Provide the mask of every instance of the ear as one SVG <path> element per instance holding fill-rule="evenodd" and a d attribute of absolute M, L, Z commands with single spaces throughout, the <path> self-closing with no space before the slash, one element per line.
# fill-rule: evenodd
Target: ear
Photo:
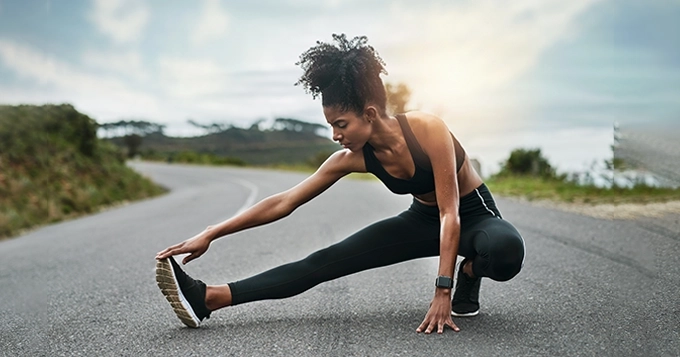
<path fill-rule="evenodd" d="M 366 107 L 365 107 L 363 115 L 365 120 L 367 120 L 369 123 L 378 119 L 380 115 L 379 112 L 375 106 L 371 105 L 370 105 Z"/>

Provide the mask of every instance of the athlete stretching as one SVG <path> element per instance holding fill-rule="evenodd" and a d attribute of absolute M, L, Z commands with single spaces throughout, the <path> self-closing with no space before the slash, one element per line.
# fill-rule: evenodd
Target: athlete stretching
<path fill-rule="evenodd" d="M 315 98 L 321 95 L 324 114 L 333 131 L 333 138 L 345 148 L 332 154 L 315 173 L 291 189 L 264 199 L 239 215 L 206 229 L 192 238 L 163 250 L 157 254 L 157 282 L 178 316 L 187 326 L 195 327 L 213 311 L 228 306 L 266 299 L 280 299 L 301 293 L 320 283 L 365 270 L 423 257 L 439 256 L 435 293 L 426 316 L 415 331 L 443 333 L 445 325 L 459 332 L 451 317 L 475 316 L 479 311 L 478 295 L 482 276 L 504 282 L 518 274 L 522 266 L 525 252 L 523 239 L 516 229 L 502 218 L 491 194 L 471 165 L 463 148 L 441 119 L 419 111 L 389 116 L 386 112 L 386 93 L 380 76 L 385 64 L 363 36 L 349 40 L 343 35 L 333 35 L 334 43 L 319 43 L 301 55 L 299 63 L 304 71 L 298 83 Z M 375 175 L 394 193 L 414 195 L 413 204 L 402 213 L 369 226 L 340 242 L 312 254 L 300 261 L 280 266 L 246 279 L 219 286 L 209 286 L 186 275 L 171 256 L 189 253 L 183 260 L 184 265 L 206 252 L 211 242 L 220 237 L 277 220 L 290 214 L 298 207 L 320 194 L 350 172 L 369 172 Z M 465 257 L 460 266 L 455 291 L 452 296 L 454 265 L 458 254 Z"/>

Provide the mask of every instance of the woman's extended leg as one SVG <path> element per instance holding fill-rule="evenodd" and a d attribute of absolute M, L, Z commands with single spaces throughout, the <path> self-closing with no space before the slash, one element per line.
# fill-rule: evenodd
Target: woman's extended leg
<path fill-rule="evenodd" d="M 410 209 L 397 216 L 372 224 L 342 241 L 326 248 L 318 251 L 299 261 L 283 265 L 249 278 L 228 284 L 231 299 L 230 304 L 234 305 L 258 300 L 286 298 L 303 292 L 320 283 L 365 270 L 423 257 L 436 256 L 439 252 L 439 216 L 429 217 Z M 226 292 L 227 287 L 221 286 L 222 295 Z"/>
<path fill-rule="evenodd" d="M 431 215 L 418 208 L 422 205 L 414 203 L 408 210 L 395 217 L 371 225 L 342 241 L 327 248 L 320 250 L 297 262 L 286 264 L 243 280 L 220 286 L 207 286 L 202 282 L 186 275 L 172 257 L 157 261 L 156 278 L 159 286 L 178 316 L 187 326 L 198 327 L 201 321 L 210 316 L 210 312 L 225 306 L 260 300 L 284 298 L 298 294 L 320 283 L 367 269 L 388 265 L 416 258 L 439 255 L 439 216 L 436 211 Z"/>
<path fill-rule="evenodd" d="M 439 254 L 439 217 L 437 208 L 425 206 L 416 202 L 406 211 L 397 216 L 376 223 L 365 228 L 342 241 L 327 248 L 318 251 L 299 261 L 283 265 L 246 279 L 221 286 L 209 286 L 206 292 L 207 305 L 212 310 L 226 306 L 267 299 L 278 299 L 293 296 L 307 290 L 320 283 L 365 270 L 423 257 L 435 256 Z M 519 234 L 509 222 L 491 216 L 465 221 L 461 235 L 459 249 L 459 254 L 471 259 L 475 277 L 487 277 L 500 281 L 508 280 L 519 272 L 524 255 L 523 243 Z"/>

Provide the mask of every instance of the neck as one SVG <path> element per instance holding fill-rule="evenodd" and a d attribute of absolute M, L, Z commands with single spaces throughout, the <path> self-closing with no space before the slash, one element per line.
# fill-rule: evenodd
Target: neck
<path fill-rule="evenodd" d="M 391 116 L 385 116 L 372 123 L 372 134 L 368 141 L 375 151 L 393 151 L 403 140 L 403 136 L 398 122 L 396 118 Z"/>

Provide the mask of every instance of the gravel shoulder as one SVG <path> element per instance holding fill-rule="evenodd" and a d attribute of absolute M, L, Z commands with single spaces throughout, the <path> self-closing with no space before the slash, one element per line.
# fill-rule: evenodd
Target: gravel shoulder
<path fill-rule="evenodd" d="M 680 201 L 675 201 L 641 204 L 597 204 L 593 205 L 585 204 L 566 203 L 543 200 L 530 200 L 508 197 L 504 198 L 518 202 L 526 203 L 536 206 L 550 208 L 602 219 L 615 220 L 630 220 L 644 218 L 660 218 L 672 215 L 676 215 L 680 214 Z"/>

